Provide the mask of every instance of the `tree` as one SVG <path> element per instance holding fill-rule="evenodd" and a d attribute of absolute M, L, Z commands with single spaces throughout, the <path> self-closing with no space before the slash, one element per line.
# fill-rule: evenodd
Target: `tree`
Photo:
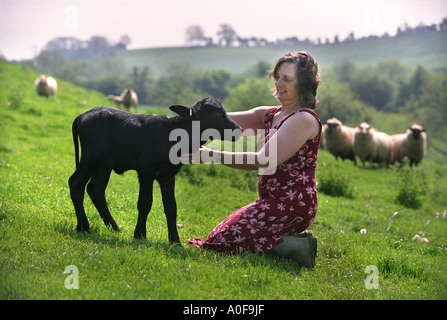
<path fill-rule="evenodd" d="M 383 110 L 391 101 L 393 97 L 393 91 L 394 87 L 390 80 L 382 76 L 375 70 L 371 68 L 367 68 L 356 72 L 350 83 L 351 88 L 359 97 L 363 101 L 374 107 L 378 110 Z"/>
<path fill-rule="evenodd" d="M 153 80 L 152 74 L 150 69 L 147 65 L 141 70 L 136 66 L 134 66 L 131 73 L 130 78 L 132 85 L 133 90 L 137 93 L 138 97 L 140 103 L 147 103 L 149 92 L 149 87 L 151 80 Z"/>
<path fill-rule="evenodd" d="M 200 78 L 196 80 L 196 87 L 213 97 L 219 100 L 223 100 L 228 94 L 227 84 L 231 77 L 231 73 L 225 70 L 211 70 L 205 72 Z"/>
<path fill-rule="evenodd" d="M 355 40 L 354 32 L 350 32 L 348 36 L 344 41 L 345 42 L 354 42 Z"/>
<path fill-rule="evenodd" d="M 271 94 L 272 82 L 266 79 L 247 78 L 245 81 L 229 91 L 229 96 L 224 100 L 224 105 L 227 111 L 238 111 L 250 109 L 254 107 L 266 105 L 269 106 L 278 105 L 278 100 Z"/>
<path fill-rule="evenodd" d="M 418 99 L 420 95 L 424 92 L 424 87 L 429 77 L 429 73 L 423 66 L 419 65 L 416 69 L 410 79 L 407 83 L 403 83 L 401 84 L 397 98 L 396 104 L 398 107 L 402 106 L 409 100 L 413 99 Z"/>
<path fill-rule="evenodd" d="M 217 34 L 219 41 L 218 41 L 221 46 L 230 47 L 234 41 L 236 41 L 238 37 L 234 29 L 230 25 L 226 24 L 222 24 L 221 26 L 220 24 L 220 29 Z"/>
<path fill-rule="evenodd" d="M 84 49 L 87 45 L 86 41 L 82 41 L 73 37 L 59 37 L 49 41 L 45 46 L 43 51 L 58 51 L 62 53 L 66 60 L 72 60 L 76 58 L 77 53 Z"/>
<path fill-rule="evenodd" d="M 200 46 L 205 44 L 206 42 L 206 38 L 204 33 L 203 28 L 197 25 L 192 25 L 186 29 L 186 42 L 191 45 L 196 45 Z"/>
<path fill-rule="evenodd" d="M 107 38 L 102 36 L 92 36 L 89 41 L 88 44 L 88 50 L 92 57 L 93 56 L 99 56 L 103 54 L 105 52 L 109 51 L 110 47 L 110 46 L 109 42 Z"/>
<path fill-rule="evenodd" d="M 53 48 L 52 50 L 43 50 L 34 60 L 34 65 L 38 71 L 47 73 L 54 74 L 61 68 L 66 64 L 66 60 L 62 52 Z"/>
<path fill-rule="evenodd" d="M 341 121 L 346 125 L 355 126 L 363 121 L 371 122 L 374 114 L 374 109 L 366 107 L 363 102 L 355 98 L 355 95 L 352 91 L 347 83 L 340 83 L 326 78 L 318 92 L 319 106 L 316 111 L 323 123 L 330 118 L 335 117 Z"/>
<path fill-rule="evenodd" d="M 356 66 L 354 63 L 350 62 L 342 62 L 334 65 L 333 67 L 337 80 L 341 82 L 350 82 L 356 71 Z"/>
<path fill-rule="evenodd" d="M 447 31 L 447 18 L 444 18 L 440 24 L 439 25 L 441 31 Z"/>
<path fill-rule="evenodd" d="M 334 44 L 338 44 L 339 42 L 339 37 L 340 36 L 336 35 L 334 37 Z"/>
<path fill-rule="evenodd" d="M 447 126 L 445 125 L 447 121 L 447 92 L 445 89 L 447 86 L 447 71 L 437 72 L 422 71 L 420 67 L 409 81 L 410 85 L 418 85 L 418 95 L 412 95 L 406 99 L 405 103 L 399 110 L 400 113 L 411 114 L 418 124 L 422 125 L 427 131 L 428 138 L 427 141 L 429 146 L 447 157 L 447 145 L 445 141 L 447 134 Z"/>
<path fill-rule="evenodd" d="M 121 36 L 120 40 L 116 46 L 119 49 L 124 49 L 124 51 L 131 42 L 131 38 L 127 35 L 122 35 L 124 36 Z"/>
<path fill-rule="evenodd" d="M 260 60 L 253 66 L 248 69 L 244 74 L 248 76 L 259 78 L 266 78 L 272 66 L 269 62 L 262 60 Z"/>

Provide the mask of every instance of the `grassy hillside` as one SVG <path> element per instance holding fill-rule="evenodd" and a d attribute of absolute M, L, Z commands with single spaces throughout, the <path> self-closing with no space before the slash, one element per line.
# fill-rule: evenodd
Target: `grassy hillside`
<path fill-rule="evenodd" d="M 380 60 L 391 59 L 396 59 L 413 69 L 417 64 L 421 64 L 430 69 L 442 68 L 447 67 L 447 32 L 437 32 L 435 33 L 376 39 L 366 39 L 349 43 L 345 43 L 322 45 L 311 45 L 299 47 L 284 47 L 274 46 L 243 48 L 191 48 L 187 47 L 175 48 L 158 48 L 123 51 L 119 53 L 119 57 L 123 58 L 128 68 L 148 65 L 156 75 L 161 75 L 171 63 L 176 62 L 187 63 L 193 66 L 204 70 L 213 69 L 223 69 L 237 73 L 243 72 L 261 60 L 273 63 L 277 58 L 290 51 L 306 50 L 312 53 L 323 69 L 337 63 L 348 61 L 360 65 L 374 64 Z"/>
<path fill-rule="evenodd" d="M 309 271 L 300 269 L 291 261 L 272 257 L 252 255 L 224 255 L 190 247 L 185 240 L 191 237 L 205 237 L 213 227 L 234 210 L 256 199 L 256 173 L 239 171 L 216 165 L 191 165 L 183 167 L 177 179 L 178 222 L 184 226 L 179 232 L 184 248 L 171 247 L 167 240 L 167 231 L 158 184 L 154 189 L 154 204 L 147 223 L 148 240 L 133 240 L 133 232 L 137 217 L 138 182 L 135 172 L 128 172 L 121 176 L 113 174 L 107 192 L 107 199 L 112 213 L 122 231 L 118 234 L 106 229 L 90 200 L 86 197 L 85 204 L 92 232 L 78 234 L 75 230 L 76 220 L 69 194 L 67 179 L 74 170 L 74 156 L 71 133 L 71 123 L 75 116 L 93 106 L 108 103 L 102 95 L 59 81 L 59 96 L 47 99 L 35 96 L 32 85 L 37 73 L 29 69 L 0 62 L 0 299 L 7 299 L 315 299 L 447 299 L 447 218 L 442 214 L 447 208 L 447 164 L 441 159 L 429 159 L 413 170 L 381 169 L 372 170 L 356 167 L 349 162 L 338 162 L 324 150 L 320 151 L 317 173 L 319 184 L 319 211 L 311 228 L 320 241 L 316 269 Z M 417 209 L 407 208 L 395 200 L 402 190 L 410 192 L 416 187 L 421 206 Z M 352 197 L 329 196 L 320 190 L 324 179 L 352 192 Z M 364 270 L 371 265 L 377 267 L 379 289 L 370 289 L 364 284 L 370 274 Z M 78 289 L 68 289 L 72 272 L 69 266 L 75 266 L 79 272 Z M 422 230 L 429 243 L 410 240 Z M 366 228 L 367 234 L 359 233 Z"/>

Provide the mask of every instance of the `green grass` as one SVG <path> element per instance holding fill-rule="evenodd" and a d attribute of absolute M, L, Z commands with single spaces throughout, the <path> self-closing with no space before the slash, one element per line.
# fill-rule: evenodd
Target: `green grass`
<path fill-rule="evenodd" d="M 29 69 L 0 61 L 0 299 L 397 299 L 447 299 L 447 219 L 435 214 L 447 210 L 447 165 L 444 159 L 427 159 L 416 169 L 414 175 L 424 180 L 425 190 L 419 209 L 406 208 L 396 200 L 399 190 L 399 173 L 397 169 L 364 169 L 352 165 L 349 161 L 340 162 L 322 149 L 318 163 L 317 180 L 328 174 L 346 177 L 343 184 L 352 191 L 352 197 L 335 197 L 319 192 L 319 209 L 312 228 L 320 243 L 316 268 L 310 271 L 298 268 L 291 260 L 253 255 L 225 255 L 191 247 L 185 241 L 191 237 L 206 237 L 215 225 L 236 209 L 256 199 L 256 172 L 249 173 L 215 165 L 191 165 L 183 168 L 177 178 L 178 223 L 183 225 L 179 232 L 184 248 L 170 247 L 158 184 L 154 189 L 154 204 L 147 223 L 148 240 L 133 240 L 133 232 L 137 218 L 138 183 L 135 172 L 128 172 L 121 176 L 113 174 L 107 192 L 109 207 L 121 230 L 118 234 L 106 228 L 88 197 L 85 204 L 91 227 L 91 233 L 75 232 L 76 222 L 67 182 L 74 169 L 74 156 L 70 124 L 77 115 L 94 106 L 109 103 L 103 96 L 59 81 L 59 96 L 47 99 L 36 96 L 31 85 L 38 74 Z M 367 290 L 365 286 L 365 267 L 375 265 L 379 273 L 379 288 Z M 79 289 L 67 290 L 64 283 L 70 275 L 63 272 L 71 264 L 79 269 Z M 430 243 L 412 242 L 413 236 L 423 230 Z M 358 232 L 364 228 L 368 234 Z"/>

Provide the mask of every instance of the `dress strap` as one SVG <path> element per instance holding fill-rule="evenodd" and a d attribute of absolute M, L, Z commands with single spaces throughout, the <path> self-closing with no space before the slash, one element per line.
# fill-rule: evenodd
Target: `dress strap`
<path fill-rule="evenodd" d="M 270 129 L 271 124 L 273 120 L 273 116 L 280 110 L 281 106 L 276 106 L 278 107 L 272 107 L 266 114 L 264 118 L 265 129 L 268 130 Z"/>

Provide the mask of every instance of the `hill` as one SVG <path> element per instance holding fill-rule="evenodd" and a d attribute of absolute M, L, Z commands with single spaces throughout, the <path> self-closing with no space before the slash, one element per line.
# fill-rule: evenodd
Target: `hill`
<path fill-rule="evenodd" d="M 447 31 L 423 34 L 405 35 L 397 37 L 379 38 L 369 38 L 356 41 L 322 45 L 310 45 L 299 47 L 286 47 L 276 46 L 227 48 L 215 47 L 194 47 L 156 48 L 122 51 L 118 52 L 118 57 L 123 58 L 127 67 L 142 66 L 148 65 L 156 75 L 161 75 L 172 62 L 187 63 L 202 70 L 217 69 L 223 69 L 237 73 L 243 72 L 261 60 L 271 63 L 286 52 L 305 50 L 311 52 L 323 69 L 337 63 L 349 61 L 361 66 L 375 63 L 381 60 L 396 59 L 413 69 L 417 64 L 421 64 L 430 69 L 447 68 Z"/>
<path fill-rule="evenodd" d="M 367 299 L 446 299 L 447 267 L 447 241 L 446 192 L 447 164 L 442 160 L 426 160 L 416 169 L 363 169 L 348 162 L 337 161 L 324 150 L 320 151 L 317 170 L 319 209 L 312 228 L 319 241 L 316 267 L 312 272 L 297 268 L 294 262 L 267 256 L 218 254 L 188 246 L 185 239 L 198 236 L 203 237 L 232 211 L 256 199 L 257 172 L 240 171 L 217 165 L 189 165 L 182 168 L 176 183 L 178 222 L 184 226 L 179 232 L 184 248 L 170 246 L 167 239 L 167 229 L 158 185 L 154 184 L 154 201 L 147 225 L 148 240 L 133 240 L 133 232 L 137 218 L 138 179 L 134 171 L 121 176 L 112 174 L 106 194 L 110 209 L 121 230 L 118 234 L 107 229 L 87 195 L 85 205 L 91 228 L 91 233 L 77 233 L 75 216 L 67 181 L 75 168 L 71 126 L 74 117 L 93 106 L 108 103 L 104 96 L 59 80 L 59 95 L 48 99 L 36 96 L 31 85 L 38 74 L 30 68 L 0 62 L 0 299 L 167 299 L 228 300 Z M 400 193 L 412 195 L 420 203 L 416 210 L 396 200 Z M 181 301 L 162 311 L 181 317 L 183 309 Z M 345 197 L 330 195 L 330 189 L 350 190 Z M 411 240 L 421 232 L 430 243 Z M 167 306 L 158 302 L 145 302 L 152 308 Z M 266 313 L 277 315 L 278 310 L 272 306 Z M 378 287 L 370 287 L 378 281 Z"/>

